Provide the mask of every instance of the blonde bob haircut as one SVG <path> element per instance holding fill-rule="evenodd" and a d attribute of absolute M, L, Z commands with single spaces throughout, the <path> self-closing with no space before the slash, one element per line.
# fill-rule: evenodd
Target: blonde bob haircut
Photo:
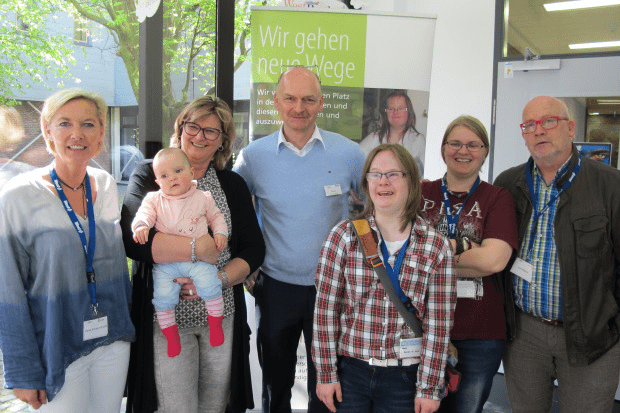
<path fill-rule="evenodd" d="M 232 114 L 230 109 L 226 102 L 221 99 L 211 95 L 205 95 L 197 98 L 188 104 L 175 120 L 174 127 L 174 132 L 170 140 L 170 147 L 181 148 L 181 141 L 182 129 L 185 122 L 195 122 L 214 114 L 219 118 L 221 124 L 222 134 L 222 144 L 215 153 L 213 159 L 215 170 L 223 170 L 228 160 L 232 154 L 232 146 L 236 138 L 235 127 Z"/>
<path fill-rule="evenodd" d="M 45 100 L 41 113 L 40 122 L 40 127 L 46 144 L 47 150 L 52 155 L 56 155 L 54 144 L 47 132 L 47 127 L 58 110 L 68 102 L 79 99 L 83 99 L 93 104 L 96 109 L 96 114 L 101 127 L 105 128 L 107 112 L 107 104 L 101 95 L 95 92 L 89 91 L 79 88 L 73 88 L 57 91 Z M 97 155 L 104 146 L 103 139 L 97 151 Z"/>
<path fill-rule="evenodd" d="M 420 175 L 415 161 L 411 155 L 402 145 L 396 144 L 381 144 L 372 150 L 368 156 L 364 164 L 361 185 L 362 190 L 366 196 L 366 201 L 364 210 L 357 218 L 363 218 L 370 214 L 374 214 L 375 208 L 369 192 L 369 185 L 366 176 L 370 169 L 373 161 L 377 154 L 383 151 L 389 151 L 394 154 L 402 166 L 402 170 L 405 174 L 403 179 L 407 181 L 409 191 L 405 206 L 405 210 L 401 218 L 402 222 L 401 231 L 405 230 L 409 222 L 413 222 L 420 211 L 421 196 Z"/>
<path fill-rule="evenodd" d="M 442 158 L 445 163 L 445 151 L 448 138 L 453 129 L 459 126 L 464 126 L 480 138 L 486 149 L 485 160 L 489 152 L 489 140 L 487 130 L 480 120 L 472 116 L 466 115 L 462 115 L 453 120 L 448 126 L 445 131 L 441 145 L 441 150 Z"/>

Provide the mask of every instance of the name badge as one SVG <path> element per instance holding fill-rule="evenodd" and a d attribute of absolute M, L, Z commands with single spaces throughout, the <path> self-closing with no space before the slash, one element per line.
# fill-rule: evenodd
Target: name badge
<path fill-rule="evenodd" d="M 421 353 L 422 341 L 422 337 L 417 337 L 415 338 L 400 339 L 400 351 L 399 358 L 411 358 L 420 357 Z"/>
<path fill-rule="evenodd" d="M 342 193 L 341 187 L 339 183 L 334 185 L 328 185 L 324 186 L 324 188 L 326 196 L 330 196 L 341 195 Z"/>
<path fill-rule="evenodd" d="M 529 263 L 520 258 L 517 258 L 514 263 L 511 269 L 511 272 L 521 278 L 530 283 L 532 282 L 533 274 L 533 266 Z"/>
<path fill-rule="evenodd" d="M 84 341 L 90 340 L 98 338 L 108 336 L 108 316 L 103 316 L 88 320 L 84 321 L 83 340 Z"/>
<path fill-rule="evenodd" d="M 476 292 L 477 288 L 473 280 L 457 280 L 457 298 L 476 298 Z"/>

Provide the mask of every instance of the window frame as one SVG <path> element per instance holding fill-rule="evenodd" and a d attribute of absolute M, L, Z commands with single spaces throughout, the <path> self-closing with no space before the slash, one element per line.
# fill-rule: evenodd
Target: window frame
<path fill-rule="evenodd" d="M 88 46 L 92 46 L 92 39 L 91 32 L 88 21 L 83 20 L 74 18 L 73 21 L 74 26 L 73 33 L 73 41 L 75 45 Z M 77 33 L 80 31 L 81 35 L 78 39 Z"/>

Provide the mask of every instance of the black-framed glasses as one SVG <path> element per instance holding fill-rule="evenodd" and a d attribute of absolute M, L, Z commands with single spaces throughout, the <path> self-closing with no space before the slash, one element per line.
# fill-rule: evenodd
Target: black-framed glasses
<path fill-rule="evenodd" d="M 399 107 L 395 108 L 391 107 L 387 107 L 385 110 L 386 112 L 391 113 L 407 112 L 408 111 L 407 107 Z"/>
<path fill-rule="evenodd" d="M 368 172 L 366 173 L 366 177 L 368 181 L 380 181 L 384 175 L 385 175 L 388 181 L 395 181 L 402 178 L 407 175 L 406 174 L 406 173 L 402 171 L 392 171 L 384 173 L 376 172 Z"/>
<path fill-rule="evenodd" d="M 217 129 L 207 127 L 202 129 L 198 124 L 191 122 L 184 122 L 182 126 L 185 133 L 191 136 L 195 136 L 199 134 L 201 130 L 205 139 L 210 141 L 214 141 L 218 139 L 222 133 L 222 131 Z"/>
<path fill-rule="evenodd" d="M 480 142 L 471 141 L 473 142 L 464 143 L 459 141 L 448 141 L 444 144 L 453 151 L 456 152 L 460 150 L 464 145 L 468 151 L 473 152 L 477 152 L 481 150 L 487 146 Z"/>
<path fill-rule="evenodd" d="M 551 116 L 535 121 L 534 120 L 525 122 L 520 125 L 522 132 L 527 133 L 531 133 L 535 131 L 539 123 L 543 129 L 548 130 L 556 128 L 558 125 L 560 120 L 564 120 L 568 121 L 570 118 L 554 116 Z"/>

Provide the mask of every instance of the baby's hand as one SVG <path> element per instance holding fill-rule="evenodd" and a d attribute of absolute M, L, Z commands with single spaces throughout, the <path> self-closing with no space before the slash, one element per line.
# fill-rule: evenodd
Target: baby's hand
<path fill-rule="evenodd" d="M 219 233 L 214 235 L 214 240 L 216 248 L 220 251 L 224 250 L 226 248 L 227 244 L 227 237 L 224 235 Z"/>
<path fill-rule="evenodd" d="M 133 238 L 135 242 L 142 244 L 144 244 L 148 241 L 149 228 L 145 226 L 140 226 L 142 227 L 137 228 L 134 232 Z"/>

